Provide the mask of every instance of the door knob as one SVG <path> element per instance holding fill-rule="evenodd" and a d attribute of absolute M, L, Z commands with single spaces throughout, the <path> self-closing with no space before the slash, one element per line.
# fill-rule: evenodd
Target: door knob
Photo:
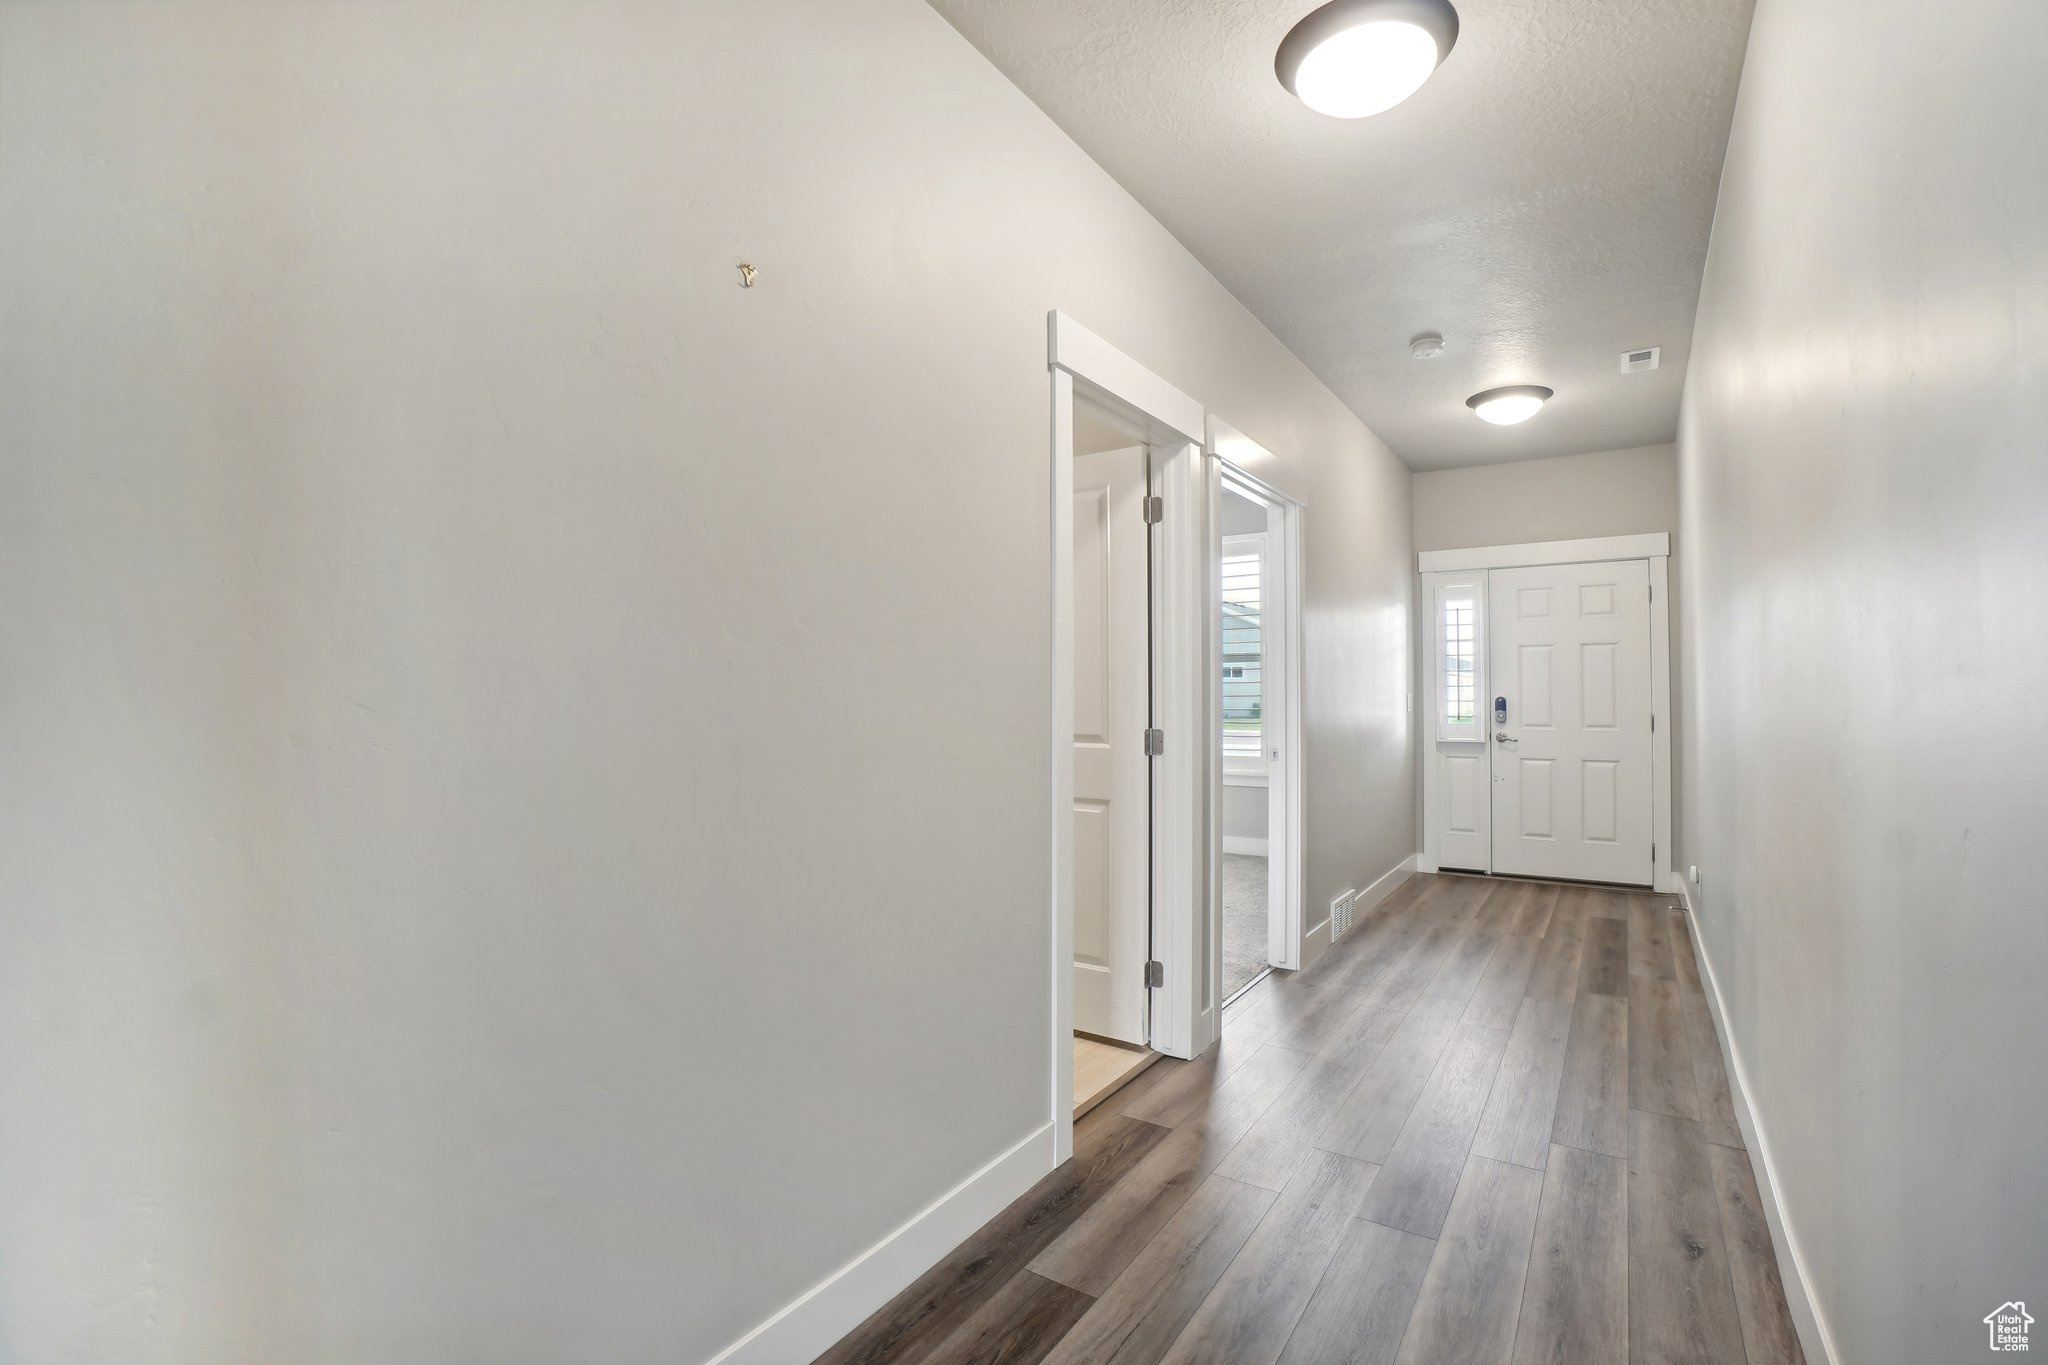
<path fill-rule="evenodd" d="M 1516 743 L 1519 741 L 1510 736 L 1504 730 L 1496 733 L 1496 742 L 1503 744 Z"/>

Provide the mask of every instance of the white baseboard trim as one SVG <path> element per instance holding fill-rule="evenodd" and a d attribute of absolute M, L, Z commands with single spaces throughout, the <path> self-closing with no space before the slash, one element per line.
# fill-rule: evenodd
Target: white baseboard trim
<path fill-rule="evenodd" d="M 1264 838 L 1224 835 L 1221 841 L 1222 852 L 1229 854 L 1243 854 L 1263 857 L 1268 855 L 1268 840 Z"/>
<path fill-rule="evenodd" d="M 817 1286 L 711 1359 L 706 1365 L 782 1365 L 816 1358 L 934 1265 L 1050 1170 L 1052 1123 L 1047 1123 L 1006 1151 Z"/>
<path fill-rule="evenodd" d="M 1419 856 L 1412 854 L 1358 894 L 1357 901 L 1361 916 L 1374 909 L 1417 871 Z"/>
<path fill-rule="evenodd" d="M 1812 1295 L 1808 1273 L 1779 1194 L 1768 1143 L 1751 1103 L 1746 1071 L 1734 1043 L 1718 981 L 1707 953 L 1687 886 L 1681 874 L 1673 874 L 1673 892 L 1682 902 L 1728 1075 L 1738 1125 L 1747 1146 L 1795 1328 L 1808 1361 L 1818 1365 L 1839 1365 L 1840 1358 L 1819 1306 Z"/>
<path fill-rule="evenodd" d="M 1354 927 L 1415 872 L 1417 859 L 1412 854 L 1355 895 Z M 1332 944 L 1330 923 L 1327 918 L 1308 933 L 1304 946 L 1303 961 L 1304 967 Z"/>
<path fill-rule="evenodd" d="M 1331 946 L 1331 925 L 1327 917 L 1305 933 L 1301 960 L 1304 967 L 1312 962 Z"/>

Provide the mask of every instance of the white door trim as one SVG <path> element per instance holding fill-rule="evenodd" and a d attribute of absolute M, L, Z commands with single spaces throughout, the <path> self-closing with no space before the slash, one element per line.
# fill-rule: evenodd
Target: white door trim
<path fill-rule="evenodd" d="M 1206 843 L 1211 806 L 1194 761 L 1207 751 L 1191 724 L 1202 715 L 1208 689 L 1202 644 L 1208 637 L 1195 584 L 1209 520 L 1206 491 L 1195 470 L 1205 425 L 1203 410 L 1197 403 L 1062 313 L 1053 310 L 1047 317 L 1051 442 L 1051 766 L 1050 853 L 1051 983 L 1050 1084 L 1051 1166 L 1058 1166 L 1072 1155 L 1072 1042 L 1073 858 L 1071 821 L 1074 781 L 1072 756 L 1074 635 L 1072 592 L 1073 409 L 1077 393 L 1116 415 L 1152 446 L 1154 495 L 1163 497 L 1166 519 L 1155 542 L 1154 607 L 1175 614 L 1153 625 L 1154 726 L 1166 730 L 1166 752 L 1153 768 L 1153 951 L 1167 966 L 1165 986 L 1152 992 L 1154 1046 L 1165 1052 L 1189 1045 L 1198 1025 L 1193 965 L 1197 907 L 1208 904 Z M 1162 600 L 1159 587 L 1175 578 L 1175 562 L 1195 556 L 1177 592 Z M 1188 914 L 1161 917 L 1160 906 L 1185 906 Z M 1161 692 L 1162 674 L 1173 684 Z"/>
<path fill-rule="evenodd" d="M 1672 883 L 1674 830 L 1672 737 L 1677 725 L 1673 714 L 1670 657 L 1670 623 L 1671 602 L 1668 555 L 1654 555 L 1649 558 L 1651 590 L 1651 699 L 1654 721 L 1652 741 L 1653 861 L 1653 890 L 1666 891 Z"/>
<path fill-rule="evenodd" d="M 1274 630 L 1266 689 L 1277 701 L 1279 762 L 1268 759 L 1268 856 L 1279 855 L 1274 871 L 1279 893 L 1272 896 L 1269 959 L 1277 966 L 1298 971 L 1305 961 L 1304 904 L 1305 833 L 1302 746 L 1304 503 L 1244 468 L 1246 463 L 1272 467 L 1272 454 L 1215 416 L 1209 416 L 1207 448 L 1215 464 L 1213 481 L 1218 498 L 1225 480 L 1238 485 L 1270 504 L 1278 518 L 1269 516 L 1269 539 L 1277 528 L 1279 575 L 1280 592 L 1269 607 L 1268 619 Z M 1218 621 L 1208 672 L 1221 677 L 1220 602 L 1210 612 Z M 1219 898 L 1210 911 L 1214 934 L 1221 935 L 1220 866 L 1212 871 L 1211 884 Z M 1212 745 L 1212 802 L 1221 810 L 1221 764 Z M 1220 582 L 1220 537 L 1206 571 L 1210 582 Z M 1221 949 L 1215 953 L 1216 986 L 1220 991 Z"/>
<path fill-rule="evenodd" d="M 1092 398 L 1141 431 L 1165 427 L 1182 442 L 1201 445 L 1204 435 L 1204 414 L 1202 406 L 1067 316 L 1055 310 L 1048 315 L 1049 365 L 1083 380 Z"/>
<path fill-rule="evenodd" d="M 1197 1057 L 1220 1032 L 1220 1004 L 1206 979 L 1204 944 L 1210 940 L 1205 912 L 1213 893 L 1210 850 L 1213 806 L 1207 777 L 1213 729 L 1207 719 L 1220 704 L 1220 681 L 1206 669 L 1216 594 L 1203 574 L 1209 558 L 1210 497 L 1198 443 L 1154 444 L 1152 494 L 1162 499 L 1162 520 L 1153 527 L 1152 724 L 1162 732 L 1164 751 L 1151 761 L 1153 956 L 1163 964 L 1163 983 L 1151 991 L 1151 1047 L 1179 1059 Z"/>
<path fill-rule="evenodd" d="M 1419 552 L 1417 556 L 1418 572 L 1463 571 L 1661 557 L 1669 555 L 1669 533 L 1650 533 L 1631 535 Z"/>
<path fill-rule="evenodd" d="M 1491 569 L 1628 559 L 1647 559 L 1651 584 L 1651 685 L 1654 728 L 1652 748 L 1653 845 L 1652 888 L 1661 892 L 1674 886 L 1672 836 L 1674 824 L 1672 749 L 1671 598 L 1669 583 L 1669 533 L 1658 533 L 1417 552 L 1418 573 L 1482 572 Z M 1417 733 L 1418 753 L 1424 756 L 1423 848 L 1417 870 L 1438 872 L 1436 788 L 1433 762 L 1438 681 L 1433 668 L 1434 650 L 1426 644 L 1417 653 L 1420 724 Z M 1437 629 L 1426 577 L 1419 610 L 1429 633 Z"/>

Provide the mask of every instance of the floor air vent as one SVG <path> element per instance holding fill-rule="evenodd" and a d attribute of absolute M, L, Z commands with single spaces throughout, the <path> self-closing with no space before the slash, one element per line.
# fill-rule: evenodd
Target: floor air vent
<path fill-rule="evenodd" d="M 1329 919 L 1332 943 L 1338 941 L 1348 933 L 1353 925 L 1356 912 L 1357 894 L 1354 890 L 1347 890 L 1331 902 Z"/>

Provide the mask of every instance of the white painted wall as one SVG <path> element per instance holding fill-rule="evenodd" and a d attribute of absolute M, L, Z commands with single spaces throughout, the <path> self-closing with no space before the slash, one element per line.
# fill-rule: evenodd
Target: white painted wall
<path fill-rule="evenodd" d="M 1076 400 L 1073 409 L 1073 452 L 1076 456 L 1104 452 L 1143 444 L 1142 436 L 1125 429 L 1114 419 L 1082 400 Z"/>
<path fill-rule="evenodd" d="M 1264 839 L 1268 838 L 1270 809 L 1269 788 L 1264 785 L 1238 784 L 1226 782 L 1222 789 L 1222 833 L 1227 838 Z"/>
<path fill-rule="evenodd" d="M 0 7 L 0 634 L 6 818 L 0 821 L 0 1309 L 5 1355 L 25 1361 L 377 1362 L 702 1360 L 805 1291 L 1049 1117 L 1047 309 L 1061 307 L 1280 455 L 1263 474 L 1307 501 L 1307 904 L 1376 878 L 1410 852 L 1408 471 L 1136 204 L 918 0 L 441 5 L 375 0 L 264 6 L 193 2 Z"/>
<path fill-rule="evenodd" d="M 1417 550 L 1449 549 L 1674 530 L 1677 517 L 1676 448 L 1666 444 L 1474 467 L 1416 472 L 1412 477 L 1412 502 Z"/>
<path fill-rule="evenodd" d="M 1220 510 L 1220 533 L 1224 536 L 1261 533 L 1267 530 L 1267 511 L 1263 505 L 1226 489 L 1221 493 Z"/>
<path fill-rule="evenodd" d="M 2048 940 L 2039 852 L 2048 817 L 2039 723 L 2048 695 L 2048 170 L 2040 151 L 2048 104 L 2037 55 L 2048 48 L 2048 8 L 2020 3 L 1926 7 L 1901 0 L 1766 0 L 1758 4 L 1700 305 L 1680 434 L 1687 779 L 1679 847 L 1705 870 L 1697 915 L 1797 1247 L 1842 1363 L 1972 1360 L 1984 1352 L 1983 1316 L 2012 1297 L 2035 1301 L 2048 1285 L 2048 1172 L 2039 1155 L 2048 1120 L 2048 1015 L 2041 1004 Z"/>

